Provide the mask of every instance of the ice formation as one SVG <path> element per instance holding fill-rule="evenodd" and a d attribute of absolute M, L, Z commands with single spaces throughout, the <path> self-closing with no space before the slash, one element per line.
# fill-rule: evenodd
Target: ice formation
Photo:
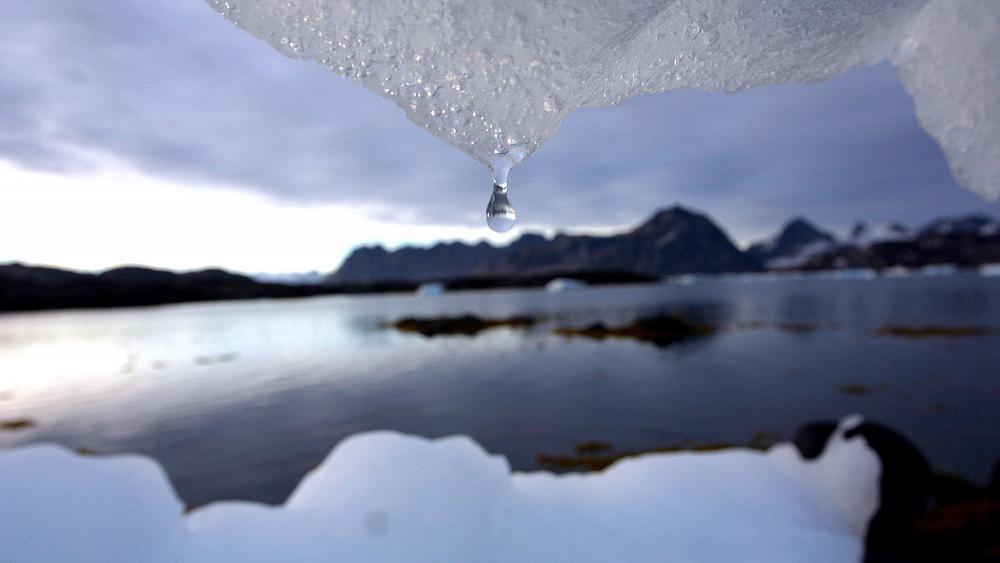
<path fill-rule="evenodd" d="M 549 138 L 573 109 L 583 106 L 611 106 L 633 95 L 684 88 L 734 91 L 757 85 L 824 80 L 852 67 L 888 59 L 899 67 L 901 80 L 914 99 L 918 119 L 943 148 L 957 180 L 986 198 L 1000 198 L 1000 35 L 1000 2 L 989 0 L 613 0 L 499 0 L 475 2 L 456 0 L 207 0 L 218 12 L 288 56 L 317 61 L 398 104 L 411 120 L 487 165 L 496 151 L 513 144 L 526 143 L 530 154 Z"/>
<path fill-rule="evenodd" d="M 490 455 L 464 436 L 432 440 L 386 432 L 363 433 L 343 441 L 318 468 L 309 473 L 282 507 L 245 502 L 216 502 L 186 515 L 157 463 L 137 456 L 83 457 L 55 445 L 35 445 L 0 453 L 0 540 L 5 561 L 79 560 L 84 561 L 270 560 L 279 561 L 357 560 L 442 561 L 676 560 L 681 561 L 859 561 L 866 524 L 877 509 L 880 460 L 861 437 L 845 439 L 842 432 L 859 421 L 845 419 L 818 459 L 804 462 L 793 445 L 777 445 L 767 453 L 738 449 L 709 453 L 650 454 L 620 461 L 602 473 L 558 476 L 546 473 L 513 473 L 503 457 Z"/>

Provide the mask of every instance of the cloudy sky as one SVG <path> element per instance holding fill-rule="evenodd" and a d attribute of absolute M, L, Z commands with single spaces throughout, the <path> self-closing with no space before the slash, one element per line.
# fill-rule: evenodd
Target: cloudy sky
<path fill-rule="evenodd" d="M 315 64 L 287 59 L 217 16 L 203 0 L 0 0 L 0 262 L 16 260 L 94 270 L 131 262 L 178 269 L 219 266 L 250 272 L 332 270 L 352 247 L 361 243 L 426 244 L 441 239 L 506 241 L 486 230 L 482 216 L 491 188 L 486 168 L 409 122 L 397 107 Z M 685 91 L 634 99 L 617 108 L 577 110 L 547 145 L 511 174 L 511 198 L 518 210 L 521 230 L 605 231 L 634 225 L 659 207 L 679 203 L 708 212 L 741 244 L 769 235 L 791 216 L 803 215 L 828 228 L 841 231 L 854 222 L 896 220 L 915 225 L 941 215 L 983 211 L 1000 216 L 1000 203 L 986 203 L 955 184 L 941 151 L 917 124 L 911 103 L 890 65 L 855 70 L 826 83 L 753 89 L 733 95 Z"/>

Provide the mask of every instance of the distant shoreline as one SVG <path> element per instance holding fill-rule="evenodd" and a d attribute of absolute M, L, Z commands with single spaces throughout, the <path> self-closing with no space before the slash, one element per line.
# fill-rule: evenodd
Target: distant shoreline
<path fill-rule="evenodd" d="M 216 301 L 295 298 L 329 295 L 344 295 L 412 293 L 425 282 L 409 281 L 386 281 L 363 283 L 292 285 L 258 282 L 248 277 L 219 270 L 180 273 L 135 267 L 122 268 L 98 274 L 83 273 L 51 268 L 13 264 L 0 267 L 0 313 L 69 309 L 101 309 Z M 655 282 L 659 278 L 626 272 L 557 272 L 545 275 L 471 277 L 440 281 L 447 291 L 505 288 L 540 288 L 555 278 L 573 278 L 591 285 Z"/>
<path fill-rule="evenodd" d="M 436 280 L 432 282 L 390 280 L 366 283 L 324 284 L 287 284 L 259 282 L 249 277 L 220 270 L 208 270 L 186 273 L 131 267 L 95 274 L 51 268 L 12 264 L 0 266 L 0 314 L 39 311 L 85 309 L 107 309 L 192 303 L 350 295 L 411 294 L 427 283 L 440 284 L 440 290 L 449 292 L 500 289 L 543 289 L 553 280 L 566 279 L 582 282 L 586 286 L 601 286 L 669 282 L 689 284 L 696 280 L 723 277 L 759 279 L 868 279 L 880 277 L 932 276 L 967 273 L 995 276 L 995 264 L 973 269 L 948 263 L 910 269 L 897 268 L 873 269 L 790 270 L 747 273 L 695 273 L 661 278 L 628 272 L 558 272 L 547 274 L 516 276 L 484 276 Z"/>

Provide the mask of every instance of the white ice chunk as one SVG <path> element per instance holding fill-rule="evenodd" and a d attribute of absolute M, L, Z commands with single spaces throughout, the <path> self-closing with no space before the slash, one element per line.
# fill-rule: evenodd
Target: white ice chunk
<path fill-rule="evenodd" d="M 176 496 L 162 468 L 155 461 L 138 456 L 85 457 L 54 445 L 33 445 L 19 449 L 0 452 L 0 559 L 7 561 L 170 561 L 183 550 L 186 540 L 183 534 L 182 504 Z"/>
<path fill-rule="evenodd" d="M 891 59 L 900 69 L 901 80 L 913 98 L 917 115 L 923 127 L 942 147 L 957 181 L 988 199 L 1000 199 L 1000 2 L 993 0 L 931 0 L 909 25 Z"/>
<path fill-rule="evenodd" d="M 216 502 L 185 516 L 162 470 L 152 461 L 130 456 L 84 458 L 56 446 L 34 446 L 0 453 L 0 542 L 5 560 L 182 561 L 192 560 L 355 561 L 548 561 L 667 560 L 758 561 L 858 561 L 866 523 L 877 506 L 879 461 L 861 437 L 843 440 L 846 421 L 817 461 L 804 462 L 792 446 L 779 445 L 767 453 L 738 449 L 709 453 L 650 454 L 618 462 L 602 473 L 557 476 L 546 473 L 511 474 L 504 458 L 490 455 L 467 437 L 431 440 L 389 432 L 363 433 L 343 441 L 320 466 L 306 476 L 284 506 L 274 507 L 248 502 Z"/>
<path fill-rule="evenodd" d="M 685 88 L 734 91 L 757 85 L 824 80 L 853 67 L 889 59 L 900 67 L 902 81 L 914 99 L 919 120 L 944 149 L 957 179 L 987 199 L 1000 197 L 1000 27 L 1000 2 L 989 0 L 495 0 L 474 2 L 459 0 L 207 0 L 220 13 L 289 56 L 317 61 L 396 103 L 412 121 L 487 165 L 497 150 L 521 142 L 532 152 L 549 138 L 573 109 L 583 106 L 612 106 L 634 95 Z"/>

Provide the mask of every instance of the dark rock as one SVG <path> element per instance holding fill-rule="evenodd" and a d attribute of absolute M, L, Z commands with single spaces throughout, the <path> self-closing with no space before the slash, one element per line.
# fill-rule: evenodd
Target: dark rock
<path fill-rule="evenodd" d="M 527 316 L 518 316 L 500 319 L 483 319 L 473 315 L 462 315 L 464 316 L 423 318 L 411 317 L 402 318 L 391 325 L 398 330 L 406 332 L 415 332 L 427 337 L 431 337 L 443 335 L 463 335 L 472 336 L 488 329 L 500 327 L 523 328 L 534 325 L 537 319 Z"/>
<path fill-rule="evenodd" d="M 915 525 L 925 513 L 931 488 L 931 472 L 928 462 L 912 443 L 899 434 L 877 423 L 865 422 L 843 434 L 848 439 L 857 436 L 863 437 L 869 446 L 879 457 L 882 467 L 878 510 L 869 523 L 865 541 L 865 563 L 895 562 L 907 560 L 907 546 L 913 535 Z"/>
<path fill-rule="evenodd" d="M 830 438 L 836 430 L 838 425 L 834 422 L 817 422 L 804 425 L 797 431 L 792 440 L 803 459 L 810 460 L 818 458 L 822 453 Z"/>
<path fill-rule="evenodd" d="M 629 324 L 611 328 L 600 322 L 595 323 L 582 328 L 558 328 L 556 332 L 565 336 L 576 336 L 598 339 L 611 338 L 627 338 L 654 343 L 659 346 L 668 346 L 685 340 L 708 335 L 714 333 L 714 328 L 708 325 L 692 324 L 678 317 L 671 315 L 659 315 L 651 317 L 637 319 Z"/>
<path fill-rule="evenodd" d="M 868 386 L 860 384 L 842 384 L 837 387 L 839 392 L 846 395 L 861 396 L 870 394 L 871 390 Z"/>
<path fill-rule="evenodd" d="M 988 336 L 1000 334 L 1000 328 L 996 328 L 980 326 L 959 326 L 955 327 L 941 326 L 886 326 L 879 329 L 875 334 L 915 339 L 941 337 L 950 338 L 969 337 Z"/>
<path fill-rule="evenodd" d="M 34 420 L 27 418 L 19 418 L 15 419 L 11 419 L 0 421 L 0 429 L 5 430 L 20 430 L 34 427 L 36 424 Z"/>
<path fill-rule="evenodd" d="M 589 455 L 598 453 L 612 449 L 612 445 L 606 442 L 594 441 L 586 442 L 576 445 L 574 449 L 575 453 L 585 455 Z"/>

